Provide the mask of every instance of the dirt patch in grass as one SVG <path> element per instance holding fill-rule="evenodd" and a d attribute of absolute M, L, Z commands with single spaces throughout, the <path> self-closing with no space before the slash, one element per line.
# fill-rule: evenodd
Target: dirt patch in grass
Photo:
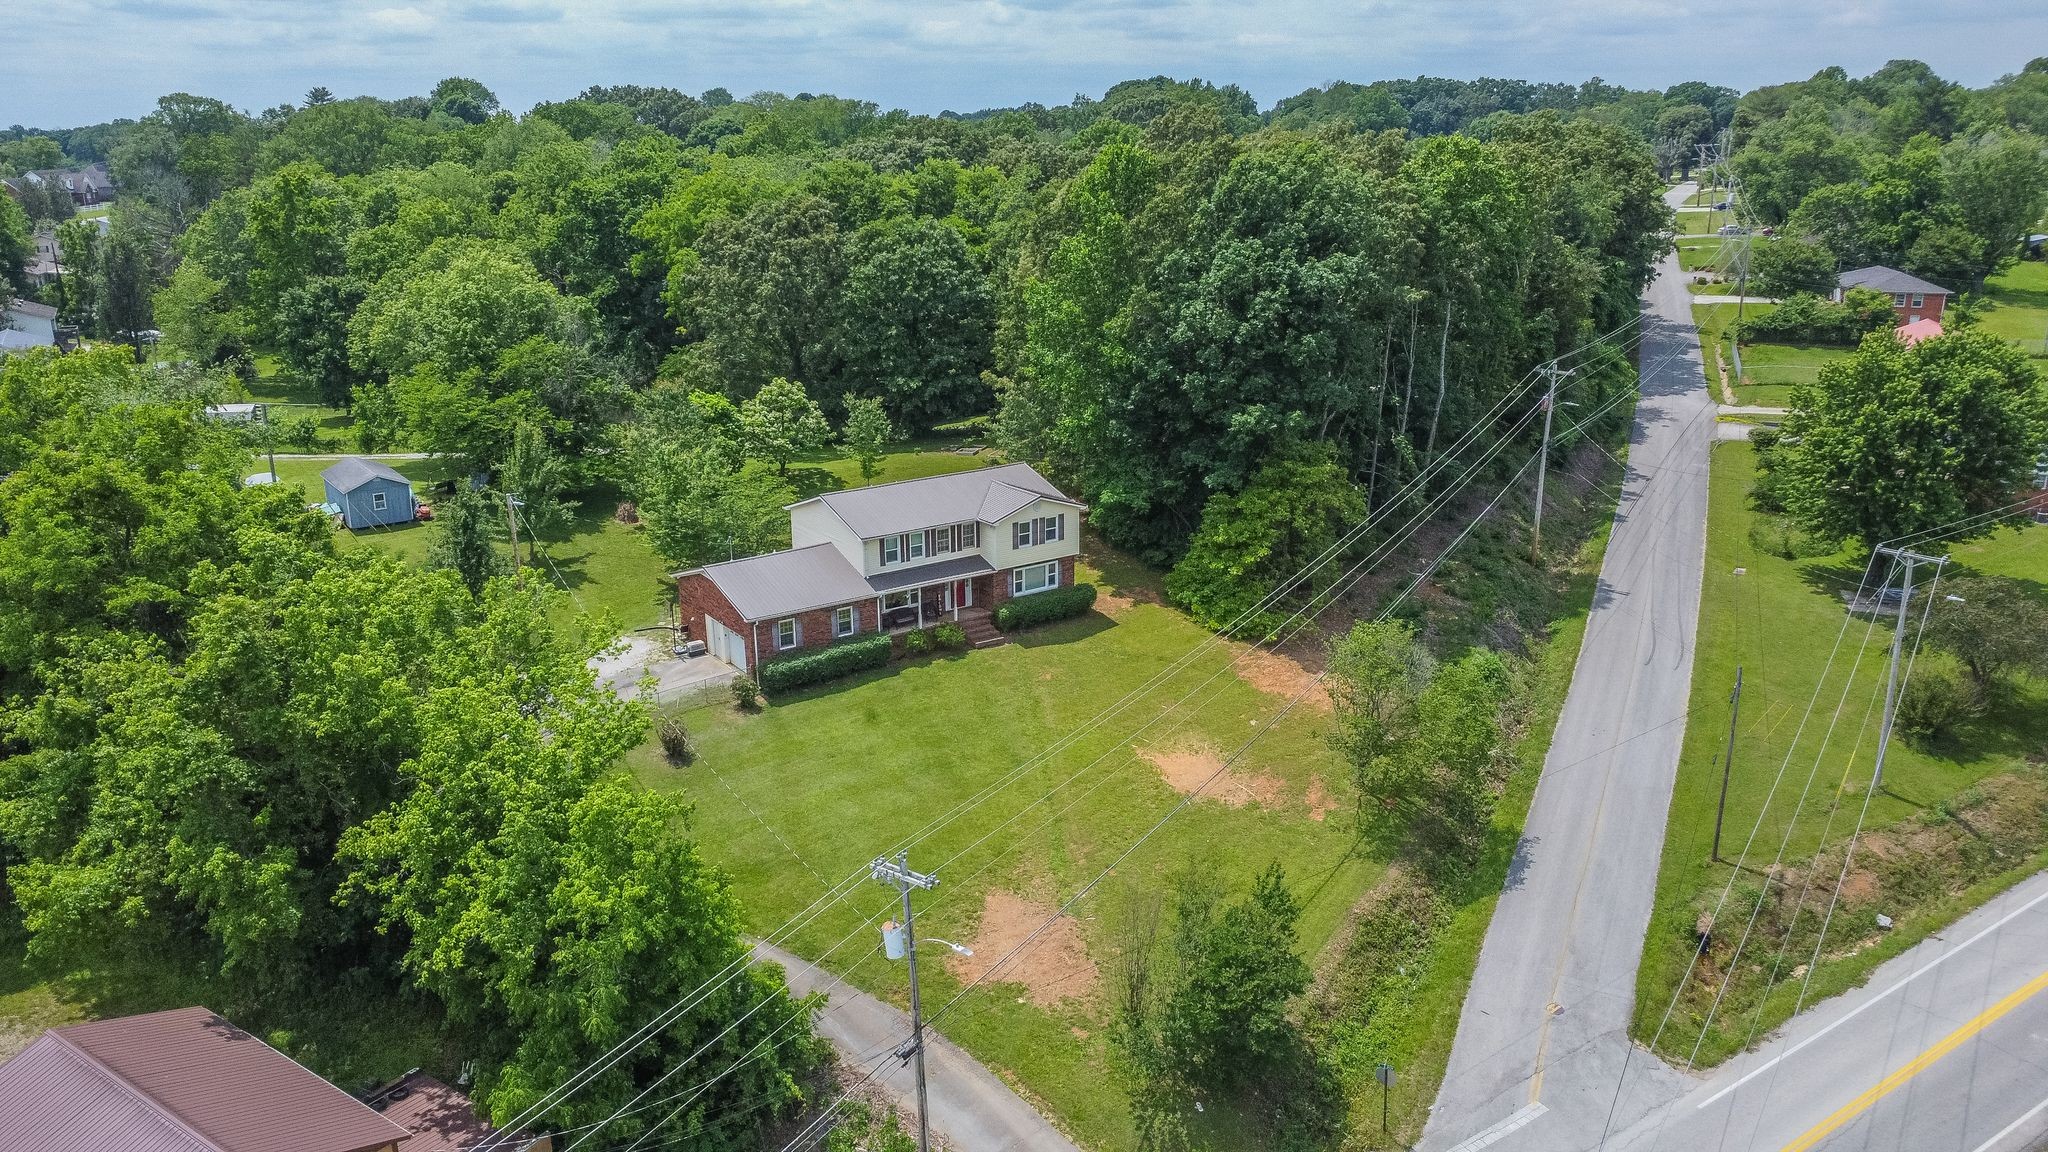
<path fill-rule="evenodd" d="M 1096 610 L 1107 616 L 1114 618 L 1130 608 L 1136 602 L 1133 598 L 1098 588 L 1094 606 Z"/>
<path fill-rule="evenodd" d="M 1234 660 L 1234 670 L 1241 679 L 1259 692 L 1289 700 L 1301 696 L 1299 707 L 1327 715 L 1333 711 L 1331 699 L 1323 687 L 1300 661 L 1284 653 L 1240 644 L 1231 644 Z"/>
<path fill-rule="evenodd" d="M 1188 795 L 1200 790 L 1200 799 L 1213 800 L 1233 809 L 1256 803 L 1262 809 L 1277 810 L 1286 806 L 1289 791 L 1284 781 L 1265 773 L 1249 773 L 1224 768 L 1224 759 L 1215 746 L 1205 741 L 1189 741 L 1158 748 L 1139 749 L 1139 754 L 1158 769 L 1163 780 L 1179 794 Z"/>
<path fill-rule="evenodd" d="M 1093 999 L 1101 974 L 1088 955 L 1080 924 L 1050 903 L 1029 899 L 1003 889 L 992 889 L 985 895 L 982 915 L 969 945 L 974 956 L 949 956 L 946 961 L 949 972 L 964 984 L 980 978 L 1001 964 L 989 979 L 993 982 L 1019 984 L 1025 989 L 1025 999 L 1039 1008 L 1051 1008 L 1064 1001 Z"/>
<path fill-rule="evenodd" d="M 1329 814 L 1341 806 L 1330 794 L 1321 776 L 1314 776 L 1311 780 L 1306 796 L 1309 818 L 1314 821 L 1323 822 Z"/>

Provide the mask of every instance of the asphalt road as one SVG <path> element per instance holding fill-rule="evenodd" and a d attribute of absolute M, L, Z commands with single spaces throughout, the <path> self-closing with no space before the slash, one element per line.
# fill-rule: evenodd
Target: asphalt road
<path fill-rule="evenodd" d="M 1730 1062 L 1679 1099 L 1655 1110 L 1606 1143 L 1615 1152 L 1742 1152 L 1753 1149 L 1771 1152 L 2023 1152 L 2048 1145 L 2048 873 L 2028 880 L 1883 966 L 1861 987 L 1803 1014 L 1765 1045 Z"/>
<path fill-rule="evenodd" d="M 1578 663 L 1504 891 L 1495 910 L 1463 1011 L 1445 1079 L 1421 1142 L 1424 1150 L 1591 1147 L 1607 1123 L 1625 1060 L 1633 1092 L 1615 1122 L 1625 1125 L 1684 1090 L 1684 1079 L 1630 1049 L 1626 1032 L 1683 731 L 1704 562 L 1708 452 L 1716 423 L 1676 254 L 1667 254 L 1643 298 L 1642 399 L 1636 411 L 1626 477 Z M 1689 184 L 1666 197 L 1674 204 L 1691 192 Z"/>
<path fill-rule="evenodd" d="M 928 1029 L 926 1033 L 927 1088 L 932 1130 L 957 1152 L 1081 1152 L 1077 1147 L 995 1075 L 950 1041 Z M 890 1054 L 910 1036 L 908 1014 L 771 945 L 755 943 L 755 958 L 779 964 L 785 969 L 791 991 L 799 997 L 822 990 L 829 1000 L 817 1023 L 817 1032 L 832 1044 L 846 1064 L 863 1070 L 880 1063 L 874 1082 L 908 1119 L 916 1115 L 915 1070 Z"/>

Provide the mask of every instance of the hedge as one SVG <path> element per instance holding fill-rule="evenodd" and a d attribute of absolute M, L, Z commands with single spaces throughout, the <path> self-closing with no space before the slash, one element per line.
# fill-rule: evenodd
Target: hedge
<path fill-rule="evenodd" d="M 1052 589 L 1006 601 L 996 609 L 995 618 L 997 626 L 1006 631 L 1029 627 L 1056 620 L 1081 615 L 1091 608 L 1096 598 L 1096 587 L 1083 583 L 1060 589 Z"/>
<path fill-rule="evenodd" d="M 883 667 L 889 662 L 892 652 L 891 640 L 888 634 L 878 632 L 823 648 L 765 662 L 759 668 L 758 677 L 762 688 L 769 692 L 777 692 L 837 678 L 859 670 Z"/>

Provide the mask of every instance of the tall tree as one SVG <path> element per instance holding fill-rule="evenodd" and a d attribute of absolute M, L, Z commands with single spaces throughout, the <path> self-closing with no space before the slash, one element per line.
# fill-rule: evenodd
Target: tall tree
<path fill-rule="evenodd" d="M 780 475 L 786 476 L 789 464 L 799 455 L 822 448 L 831 431 L 820 408 L 808 395 L 801 383 L 777 377 L 739 407 L 739 417 L 749 454 L 774 462 Z"/>
<path fill-rule="evenodd" d="M 879 463 L 892 430 L 882 402 L 879 398 L 858 396 L 850 393 L 843 398 L 845 418 L 841 433 L 841 441 L 847 452 L 855 458 L 864 484 L 871 482 L 879 470 Z"/>
<path fill-rule="evenodd" d="M 1818 535 L 1876 543 L 2004 505 L 2026 481 L 2048 433 L 2048 397 L 2036 372 L 2012 344 L 1967 328 L 1908 348 L 1886 330 L 1868 335 L 1852 355 L 1823 367 L 1815 384 L 1795 387 L 1783 437 L 1763 460 L 1789 513 Z"/>

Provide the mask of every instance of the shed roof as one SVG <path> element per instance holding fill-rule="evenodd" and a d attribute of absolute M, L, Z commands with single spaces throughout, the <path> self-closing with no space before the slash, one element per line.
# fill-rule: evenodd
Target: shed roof
<path fill-rule="evenodd" d="M 345 493 L 354 491 L 373 479 L 383 479 L 409 485 L 407 478 L 389 466 L 381 462 L 361 457 L 347 457 L 321 471 L 323 481 L 334 486 L 336 490 Z"/>
<path fill-rule="evenodd" d="M 822 543 L 709 566 L 697 570 L 717 587 L 742 617 L 751 621 L 787 616 L 797 612 L 866 599 L 875 594 L 871 586 L 831 543 Z"/>
<path fill-rule="evenodd" d="M 863 539 L 971 520 L 993 523 L 1043 497 L 1080 507 L 1027 464 L 1014 463 L 823 494 L 812 499 L 823 503 Z"/>
<path fill-rule="evenodd" d="M 947 560 L 903 568 L 894 568 L 868 577 L 866 583 L 876 592 L 891 592 L 907 588 L 927 586 L 950 580 L 993 572 L 995 568 L 986 558 L 978 554 L 970 554 Z"/>
<path fill-rule="evenodd" d="M 416 1070 L 366 1096 L 366 1104 L 411 1133 L 411 1138 L 402 1145 L 403 1152 L 465 1152 L 493 1136 L 497 1129 L 478 1116 L 467 1094 Z M 524 1136 L 501 1141 L 504 1152 L 518 1152 L 533 1142 Z"/>
<path fill-rule="evenodd" d="M 1863 287 L 1890 293 L 1909 293 L 1947 295 L 1948 289 L 1898 270 L 1883 266 L 1871 266 L 1841 273 L 1838 277 L 1838 285 L 1844 290 L 1855 287 Z"/>
<path fill-rule="evenodd" d="M 148 1152 L 364 1152 L 408 1138 L 403 1129 L 260 1040 L 202 1006 L 85 1023 L 52 1030 L 0 1069 L 0 1111 L 13 1135 L 28 1134 L 22 1152 L 79 1152 L 110 1148 Z"/>
<path fill-rule="evenodd" d="M 9 313 L 45 319 L 54 320 L 58 314 L 58 309 L 52 306 L 17 298 L 11 301 L 5 310 Z"/>
<path fill-rule="evenodd" d="M 1939 321 L 1931 318 L 1922 319 L 1897 326 L 1894 330 L 1895 334 L 1904 344 L 1911 346 L 1927 339 L 1937 338 L 1943 335 L 1944 330 Z"/>

